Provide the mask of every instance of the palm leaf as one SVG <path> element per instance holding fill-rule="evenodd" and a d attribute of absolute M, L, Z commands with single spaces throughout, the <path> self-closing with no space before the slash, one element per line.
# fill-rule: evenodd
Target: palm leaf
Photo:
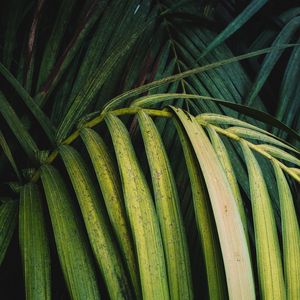
<path fill-rule="evenodd" d="M 275 162 L 273 165 L 277 180 L 278 184 L 278 189 L 280 201 L 281 208 L 283 240 L 283 252 L 284 270 L 286 286 L 287 295 L 287 299 L 298 299 L 300 290 L 299 283 L 299 279 L 300 273 L 298 267 L 300 263 L 300 234 L 299 227 L 293 203 L 292 194 L 286 179 L 282 171 L 278 165 Z"/>
<path fill-rule="evenodd" d="M 29 184 L 22 187 L 20 195 L 19 218 L 19 236 L 24 272 L 26 295 L 26 299 L 51 299 L 51 266 L 49 245 L 46 228 L 46 223 L 43 211 L 42 200 L 38 188 L 35 184 Z"/>
<path fill-rule="evenodd" d="M 111 299 L 228 298 L 299 298 L 299 159 L 300 123 L 298 119 L 300 90 L 297 80 L 299 69 L 298 44 L 299 8 L 292 3 L 260 0 L 241 3 L 229 0 L 220 1 L 142 0 L 85 1 L 67 0 L 51 4 L 46 1 L 14 0 L 3 5 L 0 14 L 0 72 L 3 79 L 0 83 L 0 228 L 0 262 L 4 261 L 0 279 L 1 291 L 13 299 L 32 298 Z M 14 232 L 15 226 L 19 228 L 19 238 Z"/>
<path fill-rule="evenodd" d="M 174 110 L 185 129 L 191 141 L 200 165 L 205 179 L 213 210 L 221 246 L 227 281 L 229 297 L 237 298 L 244 297 L 254 297 L 255 294 L 252 270 L 246 239 L 242 223 L 234 197 L 227 178 L 214 151 L 203 130 L 193 117 L 175 108 Z M 237 284 L 235 279 L 238 273 L 239 283 Z M 213 182 L 218 182 L 220 185 L 213 184 Z M 239 263 L 242 259 L 243 263 Z M 237 244 L 235 241 L 239 241 Z"/>
<path fill-rule="evenodd" d="M 138 113 L 138 119 L 145 146 L 151 173 L 157 212 L 160 224 L 166 259 L 170 291 L 170 295 L 172 299 L 189 299 L 193 298 L 189 257 L 187 249 L 186 237 L 181 215 L 180 210 L 180 206 L 175 183 L 170 165 L 159 134 L 153 122 L 149 116 L 142 112 Z"/>
<path fill-rule="evenodd" d="M 105 280 L 111 299 L 126 299 L 131 297 L 131 294 L 125 271 L 122 264 L 121 258 L 112 239 L 106 217 L 104 214 L 104 210 L 100 203 L 101 203 L 85 164 L 77 151 L 68 146 L 65 145 L 60 147 L 60 153 L 70 177 L 81 209 L 93 251 L 96 257 L 103 276 Z"/>
<path fill-rule="evenodd" d="M 258 275 L 261 294 L 266 298 L 278 297 L 278 299 L 284 299 L 286 294 L 280 255 L 280 249 L 272 207 L 266 185 L 261 170 L 257 161 L 249 148 L 245 143 L 241 143 L 242 148 L 244 153 L 249 175 L 251 196 L 251 200 L 255 233 L 256 252 L 258 269 Z"/>
<path fill-rule="evenodd" d="M 127 265 L 137 298 L 139 298 L 141 293 L 137 266 L 134 252 L 133 243 L 123 200 L 121 184 L 116 171 L 114 167 L 114 163 L 102 138 L 94 131 L 90 129 L 83 129 L 81 132 L 81 136 L 89 153 L 91 159 L 94 167 L 104 200 L 110 221 L 112 225 L 120 246 Z"/>
<path fill-rule="evenodd" d="M 9 201 L 6 201 L 0 205 L 0 227 L 1 231 L 0 240 L 0 264 L 2 264 L 4 258 L 11 239 L 16 225 L 17 217 L 18 206 L 17 202 L 12 200 L 7 200 Z"/>
<path fill-rule="evenodd" d="M 209 295 L 211 299 L 223 299 L 227 297 L 227 288 L 225 282 L 225 275 L 221 251 L 210 203 L 209 197 L 205 189 L 205 184 L 199 169 L 196 157 L 194 153 L 191 145 L 183 129 L 177 121 L 176 126 L 182 145 L 190 179 L 193 197 L 193 202 L 198 231 L 201 239 L 202 250 L 204 257 L 208 283 Z"/>
<path fill-rule="evenodd" d="M 125 205 L 129 219 L 137 253 L 138 258 L 143 298 L 159 298 L 168 299 L 169 295 L 169 290 L 161 235 L 159 227 L 158 218 L 152 200 L 149 188 L 137 161 L 127 130 L 120 120 L 116 116 L 108 115 L 106 121 L 111 134 L 116 152 L 122 182 Z"/>
<path fill-rule="evenodd" d="M 41 171 L 41 177 L 46 197 L 52 225 L 58 253 L 62 269 L 68 289 L 72 299 L 101 299 L 97 285 L 95 269 L 92 260 L 91 252 L 81 224 L 62 177 L 54 167 L 50 166 L 42 166 Z"/>
<path fill-rule="evenodd" d="M 35 153 L 38 151 L 37 145 L 26 129 L 24 125 L 18 117 L 10 104 L 3 94 L 0 91 L 0 97 L 1 103 L 0 108 L 0 112 L 12 131 L 18 140 L 23 149 L 29 157 L 33 158 Z"/>

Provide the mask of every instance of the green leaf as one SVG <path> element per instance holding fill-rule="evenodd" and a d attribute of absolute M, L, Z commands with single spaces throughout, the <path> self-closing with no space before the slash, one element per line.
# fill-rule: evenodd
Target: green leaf
<path fill-rule="evenodd" d="M 210 198 L 219 237 L 220 244 L 222 251 L 226 274 L 229 297 L 233 299 L 255 298 L 255 294 L 254 283 L 251 264 L 250 255 L 248 251 L 247 241 L 241 219 L 235 199 L 228 180 L 219 160 L 203 129 L 198 123 L 194 117 L 177 108 L 172 108 L 183 126 L 192 144 L 202 171 Z M 237 282 L 237 277 L 240 280 Z"/>
<path fill-rule="evenodd" d="M 2 263 L 6 253 L 6 251 L 8 247 L 15 229 L 17 218 L 18 206 L 17 202 L 12 200 L 8 200 L 0 205 L 0 267 Z"/>
<path fill-rule="evenodd" d="M 122 104 L 124 100 L 129 99 L 129 98 L 158 87 L 162 85 L 177 81 L 187 77 L 198 73 L 202 73 L 207 71 L 213 69 L 232 63 L 247 59 L 267 53 L 274 51 L 278 51 L 287 48 L 291 47 L 298 46 L 298 44 L 289 44 L 287 45 L 283 45 L 276 47 L 271 47 L 241 55 L 233 57 L 202 66 L 188 70 L 184 72 L 174 75 L 163 78 L 149 83 L 125 92 L 109 101 L 103 108 L 103 113 L 116 108 L 121 104 Z"/>
<path fill-rule="evenodd" d="M 119 63 L 122 58 L 132 47 L 138 38 L 151 22 L 140 25 L 138 29 L 130 36 L 130 38 L 125 40 L 121 39 L 104 62 L 91 74 L 83 87 L 75 97 L 73 101 L 71 106 L 65 116 L 57 131 L 57 139 L 59 142 L 63 140 L 71 129 L 75 123 L 82 115 L 88 106 L 92 101 L 99 91 L 108 77 L 113 71 L 115 66 Z"/>
<path fill-rule="evenodd" d="M 247 166 L 250 185 L 251 201 L 253 218 L 255 235 L 255 241 L 259 284 L 261 296 L 265 299 L 285 299 L 285 292 L 286 294 L 281 259 L 280 249 L 274 215 L 269 195 L 262 171 L 258 163 L 253 154 L 245 142 L 241 142 L 242 149 L 244 154 Z"/>
<path fill-rule="evenodd" d="M 300 142 L 300 136 L 298 132 L 291 128 L 287 126 L 283 123 L 275 118 L 271 115 L 262 111 L 243 105 L 238 104 L 223 100 L 210 97 L 201 97 L 201 98 L 209 100 L 218 103 L 235 111 L 242 113 L 243 115 L 251 117 L 255 120 L 260 121 L 266 124 L 268 124 L 284 131 L 289 134 L 294 138 Z M 248 128 L 252 125 L 245 126 L 245 122 L 241 121 L 241 120 L 233 122 L 233 118 L 229 119 L 231 117 L 227 117 L 228 121 L 224 121 L 226 118 L 226 116 L 222 116 L 222 121 L 224 124 L 232 122 L 233 123 L 240 123 L 236 125 Z M 262 131 L 262 129 L 255 129 L 259 131 Z M 216 117 L 216 123 L 218 120 L 217 115 Z"/>
<path fill-rule="evenodd" d="M 81 136 L 87 149 L 93 165 L 99 183 L 106 207 L 110 221 L 113 227 L 129 272 L 137 299 L 141 297 L 140 283 L 139 280 L 137 264 L 134 252 L 133 242 L 125 209 L 120 180 L 117 175 L 117 171 L 114 166 L 112 158 L 103 140 L 94 130 L 85 128 L 81 130 Z"/>
<path fill-rule="evenodd" d="M 269 114 L 259 110 L 243 105 L 228 101 L 207 96 L 187 94 L 174 94 L 164 94 L 150 95 L 139 98 L 135 100 L 131 103 L 131 106 L 139 106 L 146 107 L 175 98 L 179 98 L 188 99 L 188 101 L 195 100 L 202 100 L 216 103 L 229 108 L 252 118 L 273 126 L 284 131 L 289 134 L 296 139 L 300 141 L 300 135 L 294 130 L 290 128 Z M 217 114 L 211 113 L 202 114 L 204 119 L 206 118 L 208 122 L 212 122 L 218 124 L 234 125 L 252 129 L 262 132 L 267 133 L 265 130 L 259 128 L 248 123 L 235 118 L 224 115 Z"/>
<path fill-rule="evenodd" d="M 50 251 L 48 242 L 48 238 L 46 230 L 46 223 L 43 211 L 42 200 L 37 185 L 30 183 L 22 187 L 20 194 L 19 217 L 19 237 L 23 266 L 23 272 L 25 281 L 26 299 L 30 300 L 33 299 L 39 300 L 40 299 L 51 299 L 51 272 Z"/>
<path fill-rule="evenodd" d="M 234 134 L 242 138 L 247 139 L 252 139 L 272 144 L 278 146 L 279 146 L 294 152 L 298 153 L 300 152 L 296 149 L 279 140 L 272 136 L 264 134 L 265 133 L 255 131 L 255 130 L 250 129 L 241 127 L 234 127 L 236 126 L 226 129 L 226 131 Z"/>
<path fill-rule="evenodd" d="M 148 299 L 169 299 L 168 279 L 165 264 L 163 245 L 159 225 L 158 217 L 156 213 L 152 197 L 144 175 L 139 165 L 127 130 L 123 123 L 115 116 L 108 114 L 105 119 L 111 135 L 113 142 L 118 162 L 122 183 L 126 209 L 129 219 L 133 236 L 135 243 L 139 266 L 143 298 Z"/>
<path fill-rule="evenodd" d="M 38 91 L 43 83 L 44 84 L 52 69 L 55 63 L 60 48 L 60 44 L 64 36 L 68 22 L 72 12 L 73 8 L 76 3 L 76 0 L 63 0 L 60 5 L 54 25 L 50 36 L 47 42 L 43 55 L 40 66 L 38 79 L 37 86 Z"/>
<path fill-rule="evenodd" d="M 21 180 L 21 176 L 19 171 L 12 154 L 9 146 L 1 130 L 0 131 L 0 145 L 5 155 L 9 161 L 13 169 L 19 180 L 20 182 Z"/>
<path fill-rule="evenodd" d="M 200 59 L 207 55 L 210 52 L 216 47 L 221 44 L 241 27 L 256 13 L 269 1 L 265 0 L 257 0 L 250 2 L 250 3 L 234 20 L 230 22 L 228 26 L 206 47 L 205 51 L 201 54 Z"/>
<path fill-rule="evenodd" d="M 34 157 L 34 153 L 38 151 L 37 145 L 29 134 L 11 106 L 1 91 L 0 94 L 0 101 L 1 103 L 0 108 L 0 112 L 10 128 L 23 148 L 26 153 L 30 158 Z"/>
<path fill-rule="evenodd" d="M 146 107 L 151 106 L 158 103 L 175 99 L 201 99 L 201 96 L 191 94 L 187 94 L 181 93 L 183 94 L 173 93 L 168 93 L 163 94 L 157 94 L 149 95 L 133 100 L 130 105 L 132 107 Z"/>
<path fill-rule="evenodd" d="M 74 189 L 78 200 L 92 248 L 96 258 L 103 277 L 107 286 L 111 299 L 131 299 L 132 296 L 121 258 L 119 254 L 116 246 L 113 241 L 108 222 L 104 213 L 104 209 L 98 196 L 91 177 L 84 161 L 76 150 L 69 146 L 64 145 L 59 148 L 60 154 L 65 165 Z"/>
<path fill-rule="evenodd" d="M 277 163 L 273 163 L 275 173 L 278 186 L 278 190 L 280 202 L 283 245 L 283 252 L 284 270 L 286 286 L 287 295 L 287 299 L 291 300 L 300 298 L 300 267 L 299 269 L 300 261 L 300 232 L 295 207 L 293 202 L 293 198 L 287 181 L 281 169 Z"/>
<path fill-rule="evenodd" d="M 256 79 L 244 103 L 249 106 L 253 106 L 256 98 L 267 79 L 275 65 L 282 53 L 282 51 L 271 52 L 271 53 L 267 55 L 263 62 Z M 285 26 L 277 37 L 275 41 L 273 42 L 272 47 L 276 47 L 278 45 L 284 44 L 289 42 L 293 35 L 298 29 L 300 25 L 300 16 L 294 18 Z"/>
<path fill-rule="evenodd" d="M 138 112 L 138 119 L 145 146 L 147 156 L 151 174 L 157 212 L 159 220 L 165 252 L 168 274 L 170 293 L 171 299 L 193 299 L 193 294 L 189 256 L 187 246 L 185 229 L 184 228 L 180 209 L 180 205 L 174 178 L 166 152 L 160 136 L 151 118 L 145 112 Z"/>
<path fill-rule="evenodd" d="M 38 122 L 38 123 L 44 131 L 47 136 L 52 144 L 54 141 L 54 129 L 49 119 L 39 107 L 33 99 L 18 81 L 9 71 L 9 70 L 5 68 L 5 66 L 0 63 L 0 72 L 7 80 L 12 86 L 19 95 L 29 110 L 31 112 Z"/>
<path fill-rule="evenodd" d="M 88 10 L 83 13 L 85 13 L 71 40 L 63 52 L 61 56 L 53 67 L 46 81 L 44 82 L 35 98 L 36 102 L 40 107 L 44 106 L 51 92 L 56 88 L 58 83 L 72 62 L 74 58 L 78 53 L 85 39 L 90 32 L 94 25 L 97 21 L 103 10 L 103 1 L 90 1 Z"/>
<path fill-rule="evenodd" d="M 62 177 L 54 167 L 44 164 L 41 168 L 41 177 L 44 188 L 54 234 L 57 250 L 65 280 L 68 288 L 69 293 L 72 299 L 78 300 L 85 299 L 100 299 L 95 270 L 91 252 L 88 241 L 85 235 L 84 230 L 67 189 Z"/>
<path fill-rule="evenodd" d="M 261 144 L 256 146 L 260 149 L 267 152 L 268 153 L 272 156 L 292 163 L 300 167 L 300 160 L 298 159 L 294 156 L 279 148 L 278 147 L 266 144 Z"/>
<path fill-rule="evenodd" d="M 296 112 L 288 109 L 291 102 L 295 88 L 297 85 L 297 78 L 300 72 L 300 65 L 299 61 L 300 53 L 300 47 L 296 47 L 292 52 L 291 56 L 290 56 L 288 64 L 286 68 L 280 90 L 280 94 L 278 102 L 276 114 L 276 118 L 280 120 L 286 119 L 285 114 L 292 114 Z M 300 39 L 297 40 L 300 42 Z"/>
<path fill-rule="evenodd" d="M 270 134 L 269 132 L 265 130 L 246 122 L 239 119 L 224 115 L 212 113 L 202 113 L 196 117 L 197 119 L 208 123 L 208 124 L 219 125 L 233 126 L 242 127 L 258 131 L 259 132 L 266 134 Z"/>

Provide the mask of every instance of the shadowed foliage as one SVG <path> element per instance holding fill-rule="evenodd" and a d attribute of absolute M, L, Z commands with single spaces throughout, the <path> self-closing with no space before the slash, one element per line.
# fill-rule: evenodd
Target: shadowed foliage
<path fill-rule="evenodd" d="M 168 0 L 55 0 L 12 0 L 1 4 L 0 17 L 0 286 L 5 299 L 228 299 L 300 299 L 300 234 L 299 227 L 300 205 L 300 87 L 300 7 L 298 1 Z"/>

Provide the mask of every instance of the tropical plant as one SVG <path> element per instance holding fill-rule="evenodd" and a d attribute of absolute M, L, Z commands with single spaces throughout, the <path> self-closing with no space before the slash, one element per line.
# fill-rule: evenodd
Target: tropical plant
<path fill-rule="evenodd" d="M 190 299 L 300 299 L 300 234 L 299 230 L 300 134 L 300 91 L 298 80 L 300 73 L 300 7 L 298 2 L 257 0 L 253 1 L 135 0 L 96 0 L 82 1 L 10 0 L 1 11 L 0 56 L 0 149 L 0 240 L 1 288 L 3 299 Z"/>

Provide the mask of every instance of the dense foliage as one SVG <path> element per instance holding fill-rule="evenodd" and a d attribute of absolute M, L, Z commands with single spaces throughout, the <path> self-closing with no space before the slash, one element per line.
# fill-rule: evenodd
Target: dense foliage
<path fill-rule="evenodd" d="M 88 0 L 84 1 L 12 0 L 1 3 L 0 20 L 0 284 L 4 299 L 198 299 L 300 299 L 300 233 L 299 228 L 300 206 L 300 100 L 300 7 L 298 1 L 170 0 Z"/>

